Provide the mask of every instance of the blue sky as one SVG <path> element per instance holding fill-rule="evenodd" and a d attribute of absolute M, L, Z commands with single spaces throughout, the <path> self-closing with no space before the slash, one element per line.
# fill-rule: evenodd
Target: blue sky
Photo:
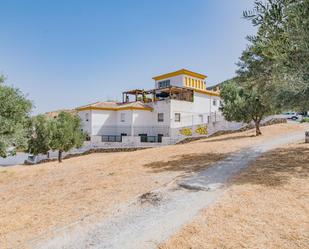
<path fill-rule="evenodd" d="M 136 88 L 153 88 L 152 76 L 184 68 L 208 75 L 206 82 L 208 86 L 218 83 L 234 76 L 238 57 L 247 44 L 246 35 L 254 34 L 255 30 L 248 21 L 242 19 L 242 11 L 253 8 L 253 0 L 112 0 L 91 1 L 79 0 L 53 1 L 43 0 L 0 0 L 1 12 L 0 28 L 1 32 L 0 45 L 0 72 L 9 78 L 7 83 L 21 89 L 35 104 L 34 114 L 62 108 L 72 108 L 89 103 L 109 99 L 121 99 L 121 91 Z"/>

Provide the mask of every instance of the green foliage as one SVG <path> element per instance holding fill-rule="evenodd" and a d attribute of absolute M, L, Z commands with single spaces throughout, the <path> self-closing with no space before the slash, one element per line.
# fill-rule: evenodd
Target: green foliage
<path fill-rule="evenodd" d="M 34 117 L 32 121 L 31 129 L 30 130 L 30 137 L 28 143 L 28 147 L 27 151 L 32 154 L 36 155 L 41 154 L 47 154 L 50 149 L 51 149 L 50 145 L 52 136 L 51 122 L 46 116 L 42 115 L 37 115 L 39 116 Z"/>
<path fill-rule="evenodd" d="M 304 118 L 299 122 L 304 123 L 309 123 L 309 118 L 305 117 L 307 118 Z"/>
<path fill-rule="evenodd" d="M 309 38 L 309 0 L 269 0 L 267 1 L 255 1 L 255 6 L 253 10 L 244 12 L 244 17 L 252 21 L 253 25 L 258 26 L 258 32 L 256 36 L 248 38 L 251 43 L 248 49 L 244 53 L 251 53 L 252 63 L 260 64 L 260 66 L 265 68 L 265 72 L 268 76 L 268 84 L 275 86 L 273 93 L 273 99 L 278 107 L 284 107 L 288 109 L 309 110 L 309 48 L 308 44 Z M 241 67 L 242 71 L 251 74 L 251 68 L 249 67 Z"/>
<path fill-rule="evenodd" d="M 0 141 L 0 157 L 7 157 L 7 152 L 10 147 L 14 146 L 14 150 L 10 153 L 14 154 L 16 149 L 22 149 L 26 148 L 27 142 L 27 130 L 29 119 L 30 112 L 32 108 L 32 104 L 18 89 L 4 85 L 4 77 L 0 75 Z"/>
<path fill-rule="evenodd" d="M 85 140 L 85 136 L 81 130 L 81 122 L 80 118 L 75 115 L 65 112 L 61 112 L 56 119 L 51 121 L 52 133 L 51 141 L 50 145 L 53 150 L 59 150 L 59 154 L 58 159 L 60 163 L 62 159 L 62 151 L 66 152 L 75 147 L 80 148 Z"/>
<path fill-rule="evenodd" d="M 260 89 L 253 85 L 243 84 L 243 85 L 234 83 L 236 82 L 232 82 L 227 84 L 222 87 L 220 95 L 223 100 L 223 103 L 220 109 L 226 120 L 231 121 L 243 122 L 247 123 L 254 122 L 256 127 L 256 135 L 261 135 L 261 132 L 259 128 L 260 123 L 264 116 L 272 112 L 272 105 L 266 100 L 262 93 Z"/>
<path fill-rule="evenodd" d="M 85 135 L 81 132 L 81 122 L 78 116 L 65 112 L 60 112 L 56 118 L 51 119 L 43 115 L 40 115 L 32 119 L 29 139 L 28 144 L 28 152 L 29 152 L 35 155 L 42 154 L 47 154 L 49 150 L 58 150 L 59 152 L 58 160 L 61 162 L 62 158 L 62 152 L 65 151 L 66 152 L 73 148 L 77 147 L 81 147 L 85 139 Z"/>
<path fill-rule="evenodd" d="M 253 26 L 258 26 L 258 31 L 256 35 L 248 37 L 250 44 L 240 57 L 238 73 L 238 77 L 233 79 L 223 87 L 221 94 L 224 101 L 224 105 L 222 109 L 224 115 L 228 120 L 232 120 L 246 122 L 254 121 L 257 128 L 257 135 L 260 133 L 258 128 L 261 120 L 264 116 L 283 109 L 297 109 L 304 111 L 309 109 L 309 48 L 308 44 L 309 38 L 309 0 L 298 1 L 294 0 L 269 0 L 265 1 L 254 1 L 254 10 L 244 12 L 244 17 L 252 21 Z"/>

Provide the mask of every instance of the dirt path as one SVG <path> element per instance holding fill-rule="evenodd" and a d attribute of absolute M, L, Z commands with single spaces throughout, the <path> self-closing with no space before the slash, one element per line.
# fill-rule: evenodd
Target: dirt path
<path fill-rule="evenodd" d="M 192 220 L 200 210 L 206 207 L 216 199 L 223 192 L 222 187 L 224 183 L 258 157 L 263 153 L 288 143 L 291 143 L 303 139 L 303 132 L 285 134 L 276 139 L 265 141 L 248 149 L 244 149 L 237 153 L 213 165 L 205 170 L 182 179 L 144 195 L 121 207 L 109 218 L 91 227 L 85 227 L 81 225 L 73 230 L 63 232 L 61 236 L 58 236 L 46 243 L 38 245 L 37 248 L 110 248 L 133 249 L 146 248 L 157 248 L 158 245 L 169 238 L 185 224 Z"/>
<path fill-rule="evenodd" d="M 250 166 L 234 177 L 228 182 L 228 187 L 216 202 L 203 210 L 191 221 L 170 238 L 159 246 L 160 249 L 201 249 L 228 248 L 232 249 L 245 248 L 255 249 L 266 248 L 295 249 L 308 248 L 309 241 L 309 146 L 303 141 L 286 145 L 270 151 L 257 158 Z"/>

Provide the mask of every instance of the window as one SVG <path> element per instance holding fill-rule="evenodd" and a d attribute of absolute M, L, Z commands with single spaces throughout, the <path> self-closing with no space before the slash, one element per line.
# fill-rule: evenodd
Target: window
<path fill-rule="evenodd" d="M 125 122 L 125 113 L 121 113 L 121 122 Z"/>
<path fill-rule="evenodd" d="M 188 77 L 185 77 L 185 86 L 186 86 L 190 85 L 188 83 Z"/>
<path fill-rule="evenodd" d="M 163 122 L 164 120 L 164 114 L 162 113 L 158 113 L 158 122 Z"/>
<path fill-rule="evenodd" d="M 140 140 L 141 138 L 140 142 L 147 142 L 147 134 L 139 134 L 137 135 L 140 136 Z"/>
<path fill-rule="evenodd" d="M 86 121 L 89 121 L 89 113 L 86 113 L 85 116 Z"/>
<path fill-rule="evenodd" d="M 85 140 L 87 141 L 91 141 L 91 138 L 89 134 L 86 134 Z"/>
<path fill-rule="evenodd" d="M 127 133 L 121 133 L 121 136 L 127 136 Z"/>
<path fill-rule="evenodd" d="M 203 115 L 201 114 L 199 115 L 200 123 L 203 123 L 204 119 L 203 121 Z"/>
<path fill-rule="evenodd" d="M 175 122 L 180 122 L 181 118 L 181 114 L 179 113 L 175 113 Z"/>
<path fill-rule="evenodd" d="M 158 88 L 165 88 L 170 86 L 170 80 L 166 80 L 158 82 Z"/>
<path fill-rule="evenodd" d="M 101 140 L 103 142 L 122 142 L 122 138 L 121 136 L 113 135 L 102 135 Z"/>
<path fill-rule="evenodd" d="M 216 106 L 217 105 L 217 101 L 215 100 L 213 100 L 213 106 Z"/>

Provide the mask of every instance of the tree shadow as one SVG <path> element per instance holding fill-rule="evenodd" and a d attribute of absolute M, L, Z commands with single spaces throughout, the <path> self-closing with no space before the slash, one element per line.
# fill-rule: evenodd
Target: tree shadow
<path fill-rule="evenodd" d="M 302 179 L 309 178 L 309 146 L 307 147 L 285 148 L 276 149 L 272 151 L 267 153 L 259 158 L 253 165 L 233 180 L 233 184 L 239 185 L 246 184 L 252 184 L 265 186 L 270 187 L 278 186 L 282 186 L 288 183 L 291 178 L 295 178 Z"/>
<path fill-rule="evenodd" d="M 239 135 L 237 136 L 227 137 L 219 138 L 215 138 L 211 137 L 207 138 L 203 141 L 202 141 L 203 143 L 216 142 L 227 141 L 231 140 L 235 140 L 247 138 L 257 137 L 254 135 Z"/>
<path fill-rule="evenodd" d="M 229 154 L 217 153 L 191 153 L 193 154 L 188 154 L 177 156 L 172 160 L 166 161 L 158 161 L 146 164 L 143 166 L 151 170 L 152 173 L 157 173 L 165 171 L 182 171 L 185 173 L 197 172 L 201 170 L 205 169 L 214 163 L 227 157 L 228 155 Z"/>

